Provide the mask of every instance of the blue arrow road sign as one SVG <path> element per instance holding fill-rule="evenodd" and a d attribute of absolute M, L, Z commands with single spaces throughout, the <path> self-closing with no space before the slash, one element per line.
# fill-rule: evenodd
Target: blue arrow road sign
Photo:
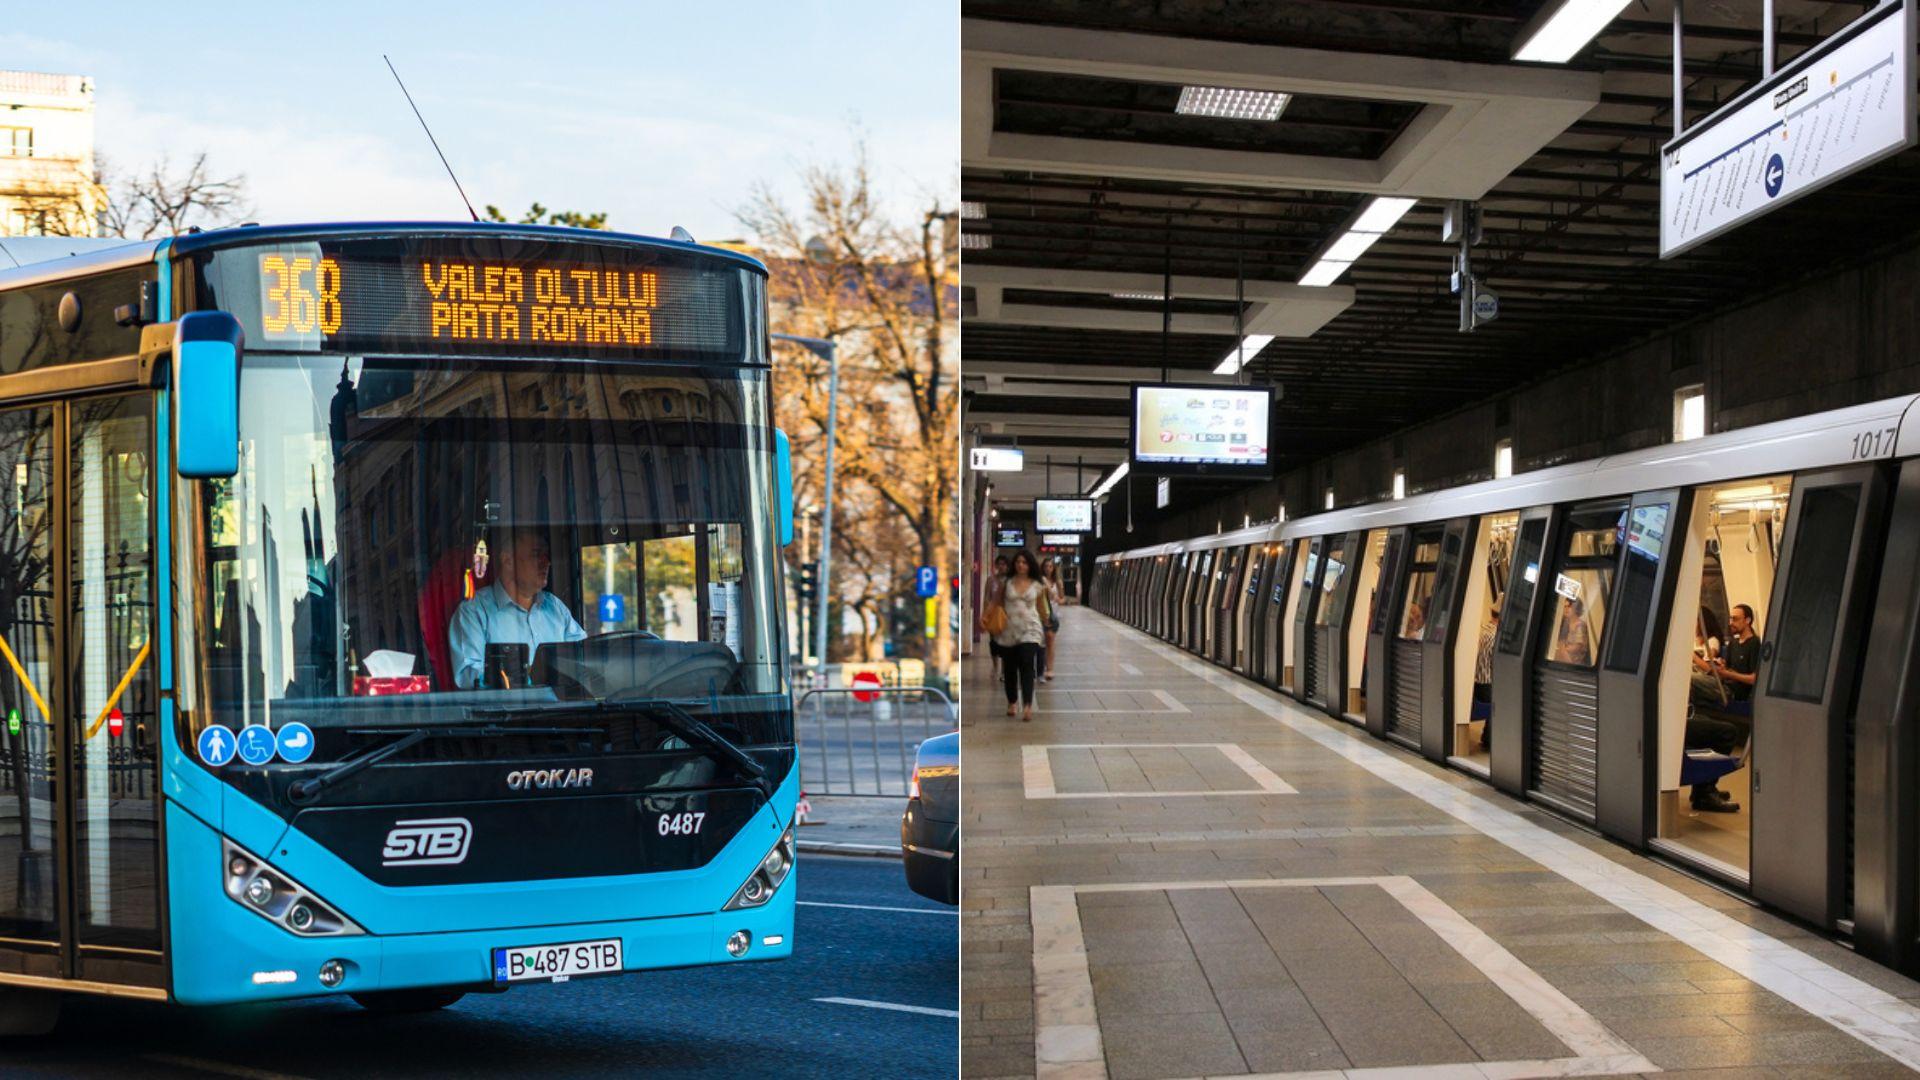
<path fill-rule="evenodd" d="M 617 623 L 625 621 L 625 600 L 623 594 L 612 593 L 601 595 L 598 608 L 599 618 L 602 623 Z"/>
<path fill-rule="evenodd" d="M 937 568 L 930 566 L 921 566 L 917 568 L 916 579 L 916 591 L 918 596 L 923 599 L 935 597 L 938 592 L 938 577 Z"/>
<path fill-rule="evenodd" d="M 1784 183 L 1784 166 L 1782 158 L 1779 154 L 1773 154 L 1767 163 L 1764 175 L 1764 184 L 1766 193 L 1770 198 L 1779 195 Z"/>

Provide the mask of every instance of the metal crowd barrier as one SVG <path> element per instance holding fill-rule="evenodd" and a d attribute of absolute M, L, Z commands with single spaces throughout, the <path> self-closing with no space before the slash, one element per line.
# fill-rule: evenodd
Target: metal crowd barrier
<path fill-rule="evenodd" d="M 936 688 L 920 686 L 883 686 L 879 687 L 807 689 L 796 702 L 796 732 L 803 790 L 810 795 L 883 796 L 906 797 L 916 749 L 923 740 L 954 730 L 958 724 L 956 707 L 947 694 Z"/>

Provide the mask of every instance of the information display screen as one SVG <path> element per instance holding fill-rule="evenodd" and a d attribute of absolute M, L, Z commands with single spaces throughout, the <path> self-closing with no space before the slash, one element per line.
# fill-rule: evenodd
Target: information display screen
<path fill-rule="evenodd" d="M 1026 534 L 1023 529 L 1013 528 L 1001 528 L 996 531 L 996 547 L 1007 548 L 1020 548 L 1026 546 Z"/>
<path fill-rule="evenodd" d="M 1089 500 L 1069 499 L 1038 499 L 1035 503 L 1035 528 L 1041 532 L 1090 532 L 1093 527 L 1093 503 Z"/>
<path fill-rule="evenodd" d="M 243 323 L 248 349 L 470 355 L 600 357 L 742 362 L 747 359 L 747 298 L 758 289 L 757 275 L 737 263 L 674 250 L 486 237 L 421 237 L 299 242 L 216 250 L 205 256 L 203 305 L 227 310 Z"/>
<path fill-rule="evenodd" d="M 1043 534 L 1041 538 L 1042 546 L 1046 548 L 1065 548 L 1078 547 L 1080 540 L 1079 534 Z"/>
<path fill-rule="evenodd" d="M 1273 472 L 1270 454 L 1270 392 L 1266 389 L 1195 385 L 1134 384 L 1130 454 L 1134 468 L 1145 474 L 1268 477 Z"/>

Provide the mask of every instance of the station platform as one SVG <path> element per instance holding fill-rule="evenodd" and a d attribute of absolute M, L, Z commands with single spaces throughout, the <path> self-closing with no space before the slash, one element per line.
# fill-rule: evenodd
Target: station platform
<path fill-rule="evenodd" d="M 1389 744 L 1082 607 L 1063 610 L 1054 682 L 1041 684 L 1033 722 L 1008 717 L 984 646 L 964 662 L 962 1055 L 963 1075 L 1142 1078 L 1287 1074 L 1459 1078 L 1592 1075 L 1905 1076 L 1920 1066 L 1920 986 L 1789 920 Z"/>

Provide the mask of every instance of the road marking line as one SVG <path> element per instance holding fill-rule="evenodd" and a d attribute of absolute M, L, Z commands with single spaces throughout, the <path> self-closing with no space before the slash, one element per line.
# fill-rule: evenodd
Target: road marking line
<path fill-rule="evenodd" d="M 1141 670 L 1137 667 L 1128 663 L 1120 662 L 1119 667 L 1129 675 L 1138 676 L 1142 674 Z"/>
<path fill-rule="evenodd" d="M 812 999 L 816 1002 L 838 1004 L 958 1019 L 960 1015 L 958 1011 L 867 1000 L 838 997 L 823 997 Z"/>
<path fill-rule="evenodd" d="M 163 1053 L 142 1054 L 143 1060 L 222 1075 L 244 1078 L 248 1080 L 303 1080 L 290 1074 L 179 1055 Z"/>
<path fill-rule="evenodd" d="M 1920 1008 L 1764 933 L 1600 853 L 1549 831 L 1478 793 L 1481 786 L 1460 786 L 1414 767 L 1360 734 L 1259 685 L 1222 673 L 1153 639 L 1145 639 L 1150 651 L 1162 652 L 1178 668 L 1220 688 L 1292 730 L 1585 889 L 1623 911 L 1910 1068 L 1920 1067 Z M 1147 638 L 1137 630 L 1114 623 L 1130 633 Z"/>
<path fill-rule="evenodd" d="M 891 912 L 900 912 L 952 916 L 956 915 L 958 911 L 942 909 L 858 904 L 812 901 L 796 901 L 797 905 Z"/>

